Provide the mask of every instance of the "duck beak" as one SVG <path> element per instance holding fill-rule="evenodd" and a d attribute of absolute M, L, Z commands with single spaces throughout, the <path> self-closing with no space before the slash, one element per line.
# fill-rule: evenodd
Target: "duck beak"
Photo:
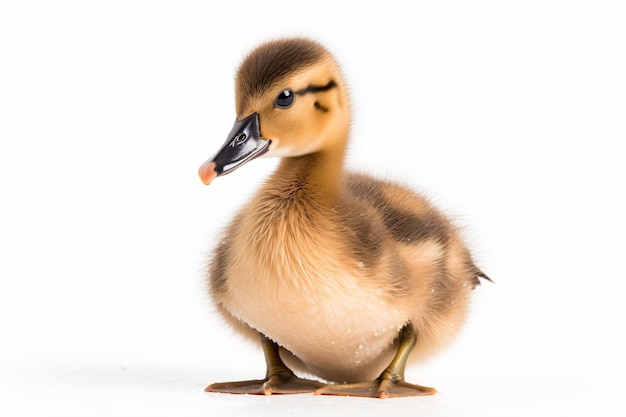
<path fill-rule="evenodd" d="M 261 138 L 259 126 L 259 118 L 257 113 L 254 113 L 240 121 L 236 120 L 232 129 L 225 143 L 218 151 L 199 168 L 199 175 L 204 184 L 208 185 L 215 177 L 228 174 L 247 162 L 267 152 L 269 146 L 272 141 Z"/>

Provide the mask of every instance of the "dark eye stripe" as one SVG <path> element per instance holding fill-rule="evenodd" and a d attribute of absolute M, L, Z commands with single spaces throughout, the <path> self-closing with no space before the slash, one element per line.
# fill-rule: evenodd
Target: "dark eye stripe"
<path fill-rule="evenodd" d="M 327 91 L 337 86 L 336 82 L 334 80 L 330 80 L 326 85 L 322 86 L 320 86 L 310 85 L 305 88 L 293 92 L 297 95 L 303 95 L 309 93 L 311 93 Z"/>
<path fill-rule="evenodd" d="M 329 111 L 328 107 L 325 106 L 320 103 L 321 102 L 315 101 L 314 105 L 315 109 L 320 111 L 324 113 L 326 113 Z"/>
<path fill-rule="evenodd" d="M 326 85 L 322 86 L 317 86 L 311 84 L 304 88 L 296 91 L 295 92 L 290 89 L 286 89 L 280 92 L 275 101 L 275 107 L 282 108 L 287 108 L 291 106 L 294 101 L 296 95 L 304 95 L 310 93 L 314 93 L 327 91 L 338 86 L 334 80 L 330 80 Z M 316 101 L 315 105 L 316 109 L 323 111 L 327 111 L 327 109 L 320 105 Z"/>

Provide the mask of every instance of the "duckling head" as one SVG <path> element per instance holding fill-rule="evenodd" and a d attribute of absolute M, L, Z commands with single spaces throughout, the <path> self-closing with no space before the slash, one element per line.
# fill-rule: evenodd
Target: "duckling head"
<path fill-rule="evenodd" d="M 199 176 L 207 186 L 217 176 L 228 174 L 247 162 L 260 156 L 295 157 L 337 149 L 345 149 L 350 121 L 350 112 L 347 91 L 337 64 L 329 52 L 317 42 L 301 38 L 293 38 L 270 41 L 259 46 L 246 57 L 239 68 L 235 82 L 237 119 L 223 146 L 199 168 Z"/>

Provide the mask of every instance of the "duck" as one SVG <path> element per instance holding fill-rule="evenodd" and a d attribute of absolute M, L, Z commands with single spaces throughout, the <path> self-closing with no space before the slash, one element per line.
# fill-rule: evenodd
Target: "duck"
<path fill-rule="evenodd" d="M 350 137 L 351 109 L 348 88 L 336 59 L 320 42 L 306 38 L 280 38 L 261 43 L 244 58 L 237 71 L 235 83 L 236 120 L 222 147 L 199 168 L 198 174 L 205 185 L 260 157 L 278 157 L 276 169 L 225 228 L 207 269 L 209 293 L 219 315 L 238 332 L 261 345 L 266 361 L 266 377 L 255 380 L 213 383 L 204 390 L 208 392 L 269 395 L 307 393 L 380 398 L 431 395 L 437 392 L 434 388 L 409 383 L 404 377 L 406 366 L 425 359 L 449 343 L 466 320 L 471 292 L 487 276 L 477 267 L 455 224 L 425 198 L 404 185 L 346 170 L 344 163 Z"/>

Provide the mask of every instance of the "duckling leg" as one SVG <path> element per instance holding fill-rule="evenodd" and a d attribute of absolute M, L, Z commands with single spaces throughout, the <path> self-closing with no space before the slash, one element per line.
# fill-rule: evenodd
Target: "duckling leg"
<path fill-rule="evenodd" d="M 265 356 L 267 367 L 266 378 L 262 380 L 254 380 L 219 383 L 214 383 L 205 388 L 205 392 L 216 392 L 236 394 L 254 394 L 258 395 L 289 394 L 306 393 L 313 392 L 325 384 L 314 381 L 298 378 L 284 363 L 280 357 L 278 345 L 273 342 L 265 336 L 261 335 L 262 346 Z"/>
<path fill-rule="evenodd" d="M 327 385 L 315 391 L 315 395 L 331 395 L 388 398 L 389 397 L 399 397 L 432 395 L 437 392 L 434 388 L 426 387 L 407 383 L 404 379 L 404 373 L 407 360 L 417 340 L 417 335 L 413 327 L 410 323 L 402 329 L 400 335 L 400 344 L 394 358 L 389 365 L 376 380 L 367 382 L 343 384 L 337 384 Z"/>

